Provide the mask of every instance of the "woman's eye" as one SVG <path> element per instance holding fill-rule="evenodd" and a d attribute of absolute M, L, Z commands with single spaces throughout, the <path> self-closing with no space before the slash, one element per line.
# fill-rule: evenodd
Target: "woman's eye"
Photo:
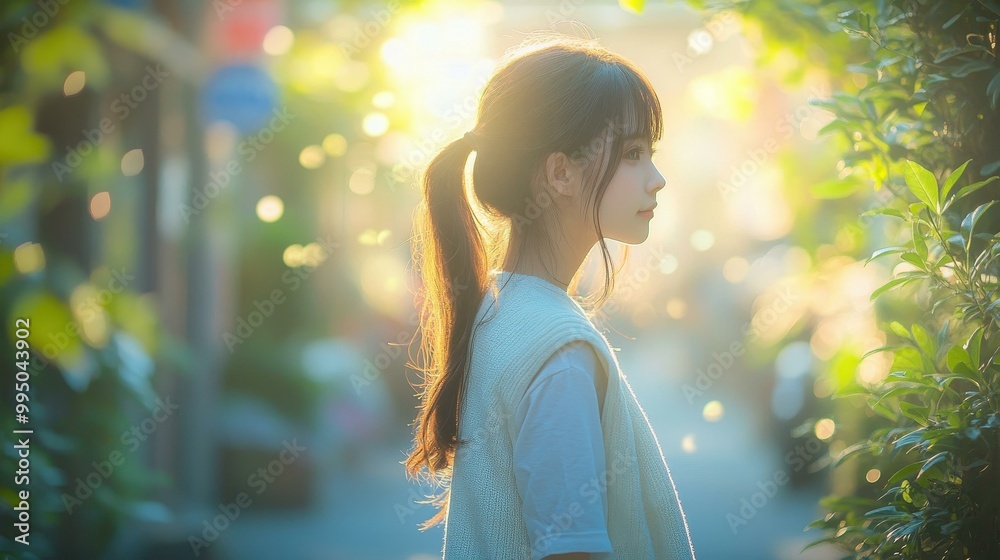
<path fill-rule="evenodd" d="M 631 159 L 634 153 L 634 159 L 639 159 L 644 150 L 640 147 L 635 147 L 637 148 L 632 148 L 628 153 Z"/>

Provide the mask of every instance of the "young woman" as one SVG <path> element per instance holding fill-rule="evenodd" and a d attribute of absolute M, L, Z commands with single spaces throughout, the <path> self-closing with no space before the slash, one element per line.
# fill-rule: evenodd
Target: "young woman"
<path fill-rule="evenodd" d="M 584 259 L 595 245 L 601 246 L 606 284 L 599 304 L 613 291 L 614 277 L 605 237 L 630 245 L 645 241 L 663 178 L 650 159 L 655 141 L 661 137 L 662 117 L 658 98 L 644 75 L 629 61 L 587 40 L 558 36 L 533 37 L 506 54 L 484 89 L 473 130 L 445 147 L 430 162 L 422 178 L 423 200 L 416 214 L 413 253 L 422 280 L 419 294 L 423 366 L 422 401 L 415 423 L 415 445 L 404 464 L 410 477 L 422 474 L 445 488 L 432 502 L 441 508 L 422 528 L 444 522 L 444 559 L 694 559 L 694 553 L 682 508 L 658 442 L 607 341 L 591 320 L 595 307 L 586 312 L 573 294 Z M 476 152 L 470 190 L 464 181 L 467 158 Z"/>

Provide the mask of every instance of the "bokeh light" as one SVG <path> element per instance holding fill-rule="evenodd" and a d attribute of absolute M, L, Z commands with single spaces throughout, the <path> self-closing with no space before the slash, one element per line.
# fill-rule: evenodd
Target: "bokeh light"
<path fill-rule="evenodd" d="M 316 169 L 322 166 L 326 158 L 325 153 L 322 147 L 318 145 L 310 145 L 302 149 L 299 155 L 299 162 L 305 169 Z"/>
<path fill-rule="evenodd" d="M 86 74 L 82 71 L 74 71 L 67 76 L 63 85 L 63 95 L 67 97 L 73 96 L 82 91 L 86 84 Z"/>
<path fill-rule="evenodd" d="M 280 219 L 284 211 L 284 203 L 280 197 L 273 195 L 267 195 L 259 200 L 256 206 L 256 214 L 261 221 L 271 223 Z"/>
<path fill-rule="evenodd" d="M 91 198 L 89 210 L 92 218 L 98 221 L 104 219 L 109 213 L 111 209 L 111 200 L 110 193 L 106 191 L 101 192 L 96 194 Z"/>
<path fill-rule="evenodd" d="M 262 47 L 267 54 L 276 56 L 287 53 L 291 48 L 294 41 L 294 34 L 291 29 L 283 25 L 278 25 L 269 30 L 265 36 Z"/>
<path fill-rule="evenodd" d="M 42 270 L 45 266 L 45 255 L 41 244 L 28 242 L 20 245 L 14 250 L 13 258 L 16 269 L 23 274 L 30 274 Z"/>
<path fill-rule="evenodd" d="M 828 418 L 824 418 L 816 422 L 814 429 L 814 432 L 817 438 L 821 440 L 827 440 L 832 437 L 835 431 L 835 424 L 833 420 Z"/>
<path fill-rule="evenodd" d="M 711 400 L 703 408 L 702 414 L 705 420 L 709 422 L 717 422 L 724 416 L 724 408 L 721 402 L 717 400 Z"/>
<path fill-rule="evenodd" d="M 134 176 L 140 174 L 144 167 L 144 155 L 142 149 L 133 149 L 126 152 L 121 159 L 121 167 L 122 173 L 126 176 Z"/>

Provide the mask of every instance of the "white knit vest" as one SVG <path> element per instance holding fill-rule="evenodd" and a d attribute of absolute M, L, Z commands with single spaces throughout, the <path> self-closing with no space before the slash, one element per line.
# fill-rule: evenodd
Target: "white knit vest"
<path fill-rule="evenodd" d="M 574 298 L 556 286 L 536 276 L 493 272 L 491 280 L 500 291 L 488 290 L 479 310 L 474 337 L 466 391 L 459 419 L 459 438 L 470 442 L 458 446 L 454 462 L 444 534 L 443 560 L 491 559 L 502 560 L 529 560 L 532 546 L 544 546 L 544 539 L 528 534 L 514 476 L 512 434 L 514 411 L 532 379 L 548 357 L 565 344 L 578 340 L 590 341 L 609 375 L 601 424 L 605 441 L 606 469 L 594 484 L 571 490 L 581 505 L 594 502 L 605 488 L 608 505 L 608 531 L 615 560 L 694 560 L 694 552 L 684 514 L 663 454 L 645 414 L 621 370 L 615 354 L 604 335 L 596 329 Z M 573 531 L 574 506 L 552 521 L 556 530 Z"/>

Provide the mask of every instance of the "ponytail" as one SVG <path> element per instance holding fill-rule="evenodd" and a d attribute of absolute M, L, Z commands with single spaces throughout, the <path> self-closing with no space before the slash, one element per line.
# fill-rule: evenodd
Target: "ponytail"
<path fill-rule="evenodd" d="M 406 473 L 415 478 L 425 468 L 432 483 L 449 481 L 457 441 L 459 408 L 467 374 L 467 364 L 472 325 L 485 292 L 488 270 L 487 254 L 463 179 L 466 164 L 473 142 L 468 135 L 444 147 L 428 165 L 421 180 L 422 200 L 416 211 L 412 257 L 418 268 L 421 281 L 417 294 L 420 322 L 420 350 L 425 367 L 414 366 L 423 373 L 419 412 L 414 423 L 414 447 L 405 461 Z M 426 529 L 443 521 L 449 493 L 447 487 L 444 493 L 430 501 L 440 506 L 440 510 L 420 527 Z"/>

